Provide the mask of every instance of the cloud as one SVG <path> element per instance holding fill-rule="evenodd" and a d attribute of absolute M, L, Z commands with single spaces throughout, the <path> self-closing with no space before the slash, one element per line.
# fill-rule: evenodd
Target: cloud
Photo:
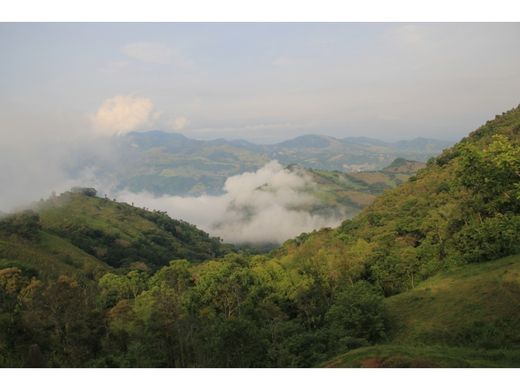
<path fill-rule="evenodd" d="M 126 45 L 122 48 L 122 52 L 128 57 L 132 59 L 150 63 L 159 64 L 161 65 L 172 64 L 182 68 L 189 68 L 193 63 L 185 56 L 178 51 L 170 47 L 160 43 L 150 42 L 138 42 L 136 43 L 131 43 Z"/>
<path fill-rule="evenodd" d="M 95 129 L 98 134 L 105 135 L 123 134 L 134 130 L 138 130 L 156 118 L 157 113 L 153 113 L 153 105 L 151 100 L 146 98 L 141 98 L 130 96 L 116 96 L 109 99 L 105 100 L 98 110 L 93 119 Z"/>
<path fill-rule="evenodd" d="M 278 162 L 272 161 L 258 170 L 230 177 L 225 182 L 223 195 L 191 197 L 167 196 L 157 197 L 145 192 L 141 193 L 123 192 L 117 195 L 117 199 L 150 208 L 167 211 L 172 218 L 179 218 L 195 224 L 211 234 L 223 238 L 226 242 L 239 243 L 280 243 L 301 233 L 328 226 L 337 226 L 344 217 L 328 218 L 310 213 L 307 209 L 318 201 L 305 190 L 314 184 L 303 171 L 291 171 L 282 167 Z"/>
<path fill-rule="evenodd" d="M 0 112 L 0 167 L 0 211 L 5 212 L 29 206 L 32 202 L 49 196 L 53 190 L 59 193 L 69 189 L 73 186 L 92 186 L 100 189 L 111 188 L 112 182 L 105 183 L 98 174 L 104 167 L 113 165 L 118 156 L 112 142 L 108 142 L 103 138 L 95 137 L 92 132 L 91 125 L 87 119 L 73 114 L 60 113 L 60 115 L 35 113 L 29 115 L 25 111 L 9 105 L 7 110 Z"/>
<path fill-rule="evenodd" d="M 171 126 L 174 130 L 181 130 L 185 128 L 189 123 L 190 121 L 184 116 L 181 116 L 177 117 L 172 121 Z"/>

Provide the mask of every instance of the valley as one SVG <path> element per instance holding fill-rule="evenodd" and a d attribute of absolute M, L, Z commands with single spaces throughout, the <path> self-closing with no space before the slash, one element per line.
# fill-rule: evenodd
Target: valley
<path fill-rule="evenodd" d="M 342 207 L 353 215 L 334 228 L 326 227 L 294 236 L 269 252 L 254 252 L 227 244 L 191 224 L 163 212 L 109 199 L 90 188 L 76 188 L 33 204 L 29 209 L 5 215 L 0 221 L 0 366 L 10 367 L 517 367 L 520 362 L 520 342 L 518 308 L 520 285 L 520 105 L 488 121 L 462 140 L 423 164 L 401 158 L 375 172 L 339 172 L 293 165 L 277 168 L 284 179 L 298 176 L 297 187 L 322 203 L 308 203 L 306 212 L 320 214 Z M 279 191 L 275 181 L 253 188 L 256 193 Z"/>

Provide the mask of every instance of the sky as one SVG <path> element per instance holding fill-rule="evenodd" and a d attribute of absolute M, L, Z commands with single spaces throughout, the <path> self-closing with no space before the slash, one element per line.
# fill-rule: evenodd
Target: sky
<path fill-rule="evenodd" d="M 421 24 L 371 23 L 166 23 L 85 23 L 33 24 L 0 23 L 0 135 L 12 154 L 19 148 L 29 149 L 53 140 L 64 145 L 72 140 L 156 129 L 178 132 L 198 139 L 239 138 L 261 143 L 273 143 L 303 134 L 324 134 L 338 137 L 367 136 L 391 141 L 419 137 L 456 141 L 490 118 L 520 103 L 520 23 L 443 23 Z"/>

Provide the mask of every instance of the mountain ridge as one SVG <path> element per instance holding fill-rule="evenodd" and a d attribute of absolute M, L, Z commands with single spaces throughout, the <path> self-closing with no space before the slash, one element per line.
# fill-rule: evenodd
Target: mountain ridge
<path fill-rule="evenodd" d="M 351 220 L 344 221 L 337 229 L 327 228 L 297 236 L 270 253 L 253 255 L 239 250 L 200 262 L 190 262 L 178 257 L 167 264 L 157 247 L 167 238 L 156 229 L 148 238 L 131 256 L 123 251 L 112 259 L 114 265 L 129 263 L 130 267 L 110 268 L 103 262 L 99 271 L 83 268 L 73 274 L 65 265 L 46 277 L 33 273 L 35 264 L 44 269 L 54 260 L 73 268 L 76 261 L 88 263 L 97 259 L 83 251 L 76 253 L 89 259 L 66 253 L 75 234 L 89 245 L 78 244 L 103 259 L 107 237 L 124 249 L 131 230 L 149 232 L 149 223 L 165 217 L 162 213 L 150 212 L 92 196 L 92 189 L 76 189 L 74 207 L 50 207 L 58 213 L 25 213 L 1 221 L 0 250 L 0 366 L 105 367 L 306 367 L 319 366 L 348 367 L 518 367 L 520 339 L 517 302 L 520 296 L 520 105 L 487 123 L 428 163 L 403 183 L 378 195 L 373 203 Z M 159 269 L 131 263 L 140 250 L 150 249 Z M 387 168 L 399 173 L 410 168 L 410 162 L 401 158 Z M 53 238 L 54 245 L 38 246 L 39 239 Z M 187 233 L 208 239 L 206 234 L 188 229 Z M 181 223 L 164 219 L 175 227 L 188 227 Z M 45 250 L 42 261 L 38 261 L 38 250 Z M 339 172 L 327 172 L 324 181 Z M 167 241 L 165 253 L 173 257 Z M 202 254 L 212 256 L 202 244 Z M 43 233 L 39 222 L 48 227 Z M 116 238 L 112 230 L 122 231 Z"/>
<path fill-rule="evenodd" d="M 233 250 L 230 244 L 222 244 L 218 238 L 214 238 L 189 223 L 168 217 L 164 212 L 135 207 L 132 205 L 96 196 L 96 190 L 89 188 L 77 188 L 35 203 L 24 211 L 8 214 L 0 219 L 0 258 L 40 272 L 55 275 L 60 272 L 66 274 L 82 273 L 94 274 L 111 269 L 126 269 L 134 267 L 143 267 L 147 269 L 155 269 L 175 259 L 186 259 L 196 262 L 218 257 Z M 42 265 L 38 260 L 39 257 L 46 260 Z"/>
<path fill-rule="evenodd" d="M 270 145 L 254 144 L 248 141 L 219 139 L 211 140 L 193 140 L 181 134 L 158 131 L 150 132 L 134 132 L 114 139 L 119 163 L 105 167 L 101 171 L 108 175 L 115 184 L 116 191 L 125 189 L 134 192 L 146 191 L 158 195 L 200 196 L 205 194 L 214 195 L 221 194 L 224 183 L 228 177 L 258 169 L 274 159 L 285 165 L 297 164 L 307 168 L 331 171 L 352 172 L 381 170 L 397 158 L 404 158 L 409 160 L 424 161 L 437 154 L 451 143 L 432 140 L 414 140 L 401 143 L 391 143 L 363 138 L 342 139 L 319 135 L 305 135 Z"/>

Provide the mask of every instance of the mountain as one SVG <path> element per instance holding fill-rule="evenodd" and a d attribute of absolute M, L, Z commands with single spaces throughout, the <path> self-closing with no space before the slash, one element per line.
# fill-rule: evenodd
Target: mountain
<path fill-rule="evenodd" d="M 116 189 L 127 189 L 133 192 L 147 191 L 157 195 L 182 195 L 221 194 L 225 180 L 230 176 L 257 169 L 272 160 L 277 160 L 283 165 L 297 164 L 306 168 L 324 170 L 337 170 L 341 172 L 374 171 L 382 169 L 398 157 L 411 160 L 424 161 L 440 152 L 451 144 L 441 141 L 420 139 L 391 143 L 365 138 L 351 138 L 341 139 L 318 135 L 305 135 L 273 145 L 258 145 L 242 140 L 226 140 L 220 139 L 209 141 L 193 140 L 179 134 L 156 131 L 136 132 L 115 139 L 119 163 L 101 169 L 116 183 Z"/>
<path fill-rule="evenodd" d="M 161 214 L 96 197 L 93 189 L 77 189 L 36 205 L 33 212 L 11 215 L 1 221 L 0 312 L 0 366 L 59 367 L 413 367 L 518 367 L 520 363 L 520 321 L 517 302 L 520 297 L 520 106 L 494 118 L 428 163 L 406 181 L 386 190 L 359 214 L 336 228 L 328 228 L 295 237 L 269 253 L 255 255 L 231 250 L 192 226 Z M 346 179 L 342 173 L 307 171 L 300 167 L 289 167 L 303 174 L 313 174 L 329 188 Z M 416 163 L 399 159 L 386 168 L 386 178 L 416 169 Z M 367 179 L 381 184 L 382 177 Z"/>
<path fill-rule="evenodd" d="M 389 189 L 393 188 L 406 181 L 418 171 L 426 166 L 426 164 L 398 158 L 392 164 L 380 171 L 372 171 L 349 173 L 306 168 L 296 165 L 289 165 L 288 170 L 308 178 L 313 185 L 308 187 L 304 192 L 314 198 L 315 202 L 307 209 L 312 215 L 333 216 L 341 216 L 345 218 L 352 218 L 375 200 L 377 196 Z"/>
<path fill-rule="evenodd" d="M 351 351 L 323 364 L 333 367 L 364 366 L 368 367 L 445 366 L 518 366 L 520 359 L 519 320 L 515 302 L 519 299 L 518 256 L 502 257 L 520 253 L 520 106 L 489 121 L 460 142 L 431 161 L 410 180 L 382 194 L 356 217 L 345 222 L 336 229 L 325 229 L 290 240 L 274 252 L 272 261 L 291 269 L 306 268 L 326 279 L 324 291 L 335 291 L 330 286 L 349 286 L 368 281 L 385 295 L 376 313 L 387 312 L 387 317 L 377 328 L 369 323 L 363 326 L 374 329 L 373 335 L 364 331 L 339 327 L 338 335 L 346 336 L 344 341 L 328 347 L 327 354 L 337 348 Z M 353 336 L 373 341 L 369 343 L 352 340 Z M 367 318 L 375 314 L 370 313 L 368 303 L 364 303 Z"/>
<path fill-rule="evenodd" d="M 94 189 L 75 189 L 36 203 L 30 210 L 9 215 L 0 220 L 0 259 L 2 266 L 18 266 L 45 275 L 75 274 L 80 275 L 98 275 L 111 269 L 140 267 L 155 269 L 175 259 L 188 259 L 196 262 L 220 256 L 228 252 L 231 246 L 222 244 L 217 238 L 212 238 L 189 223 L 172 219 L 162 212 L 145 210 L 104 198 L 97 197 Z"/>
<path fill-rule="evenodd" d="M 143 133 L 132 133 L 114 140 L 116 144 L 116 163 L 108 166 L 103 167 L 104 176 L 108 176 L 115 184 L 115 190 L 126 189 L 133 192 L 147 191 L 157 195 L 186 195 L 221 194 L 225 179 L 236 174 L 257 169 L 269 161 L 269 158 L 260 151 L 244 142 L 219 140 L 209 141 L 192 140 L 179 134 L 155 131 Z"/>
<path fill-rule="evenodd" d="M 345 221 L 338 229 L 326 230 L 288 242 L 282 251 L 295 262 L 303 253 L 307 258 L 315 255 L 320 246 L 338 249 L 328 251 L 328 256 L 343 258 L 347 269 L 351 261 L 355 261 L 359 269 L 359 277 L 363 275 L 382 287 L 387 296 L 413 287 L 415 283 L 455 264 L 483 261 L 503 256 L 519 250 L 520 224 L 518 197 L 518 177 L 520 125 L 520 109 L 514 109 L 487 123 L 454 146 L 446 150 L 408 181 L 376 198 L 374 202 L 353 219 Z M 350 261 L 344 256 L 359 246 L 355 260 Z"/>
<path fill-rule="evenodd" d="M 302 148 L 313 149 L 325 149 L 338 144 L 342 144 L 342 142 L 332 137 L 323 136 L 317 135 L 303 135 L 290 140 L 285 141 L 271 146 L 273 149 L 278 151 L 287 150 L 294 150 Z"/>

